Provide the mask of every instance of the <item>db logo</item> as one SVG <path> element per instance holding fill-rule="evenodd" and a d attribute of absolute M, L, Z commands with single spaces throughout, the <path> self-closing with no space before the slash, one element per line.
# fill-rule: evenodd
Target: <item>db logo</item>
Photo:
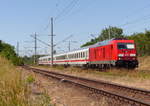
<path fill-rule="evenodd" d="M 129 56 L 129 54 L 125 54 L 125 56 Z"/>

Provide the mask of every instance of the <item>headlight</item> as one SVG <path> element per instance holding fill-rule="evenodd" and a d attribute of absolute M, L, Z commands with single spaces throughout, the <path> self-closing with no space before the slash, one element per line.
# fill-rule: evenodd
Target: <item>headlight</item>
<path fill-rule="evenodd" d="M 136 54 L 130 54 L 130 56 L 136 56 Z"/>
<path fill-rule="evenodd" d="M 119 57 L 123 57 L 125 55 L 123 54 L 118 54 Z"/>

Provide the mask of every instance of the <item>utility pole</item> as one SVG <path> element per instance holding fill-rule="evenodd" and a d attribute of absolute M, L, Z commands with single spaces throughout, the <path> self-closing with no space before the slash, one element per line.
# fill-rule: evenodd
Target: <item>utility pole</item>
<path fill-rule="evenodd" d="M 109 25 L 109 31 L 108 29 L 109 33 L 109 38 L 110 40 L 111 31 L 111 27 Z"/>
<path fill-rule="evenodd" d="M 36 62 L 37 56 L 36 57 L 37 53 L 37 34 L 35 32 L 34 38 L 35 42 L 34 40 L 35 43 L 34 48 L 35 52 L 34 55 L 34 62 L 36 65 L 37 60 Z"/>
<path fill-rule="evenodd" d="M 53 35 L 54 37 L 53 32 L 53 17 L 51 17 L 51 66 L 53 66 Z"/>
<path fill-rule="evenodd" d="M 16 47 L 17 51 L 17 55 L 19 56 L 19 42 L 17 42 L 17 49 Z"/>

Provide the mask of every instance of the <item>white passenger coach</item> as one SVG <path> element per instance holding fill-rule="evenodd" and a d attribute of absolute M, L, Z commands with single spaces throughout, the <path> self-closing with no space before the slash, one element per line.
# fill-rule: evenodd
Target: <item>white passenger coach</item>
<path fill-rule="evenodd" d="M 85 48 L 81 49 L 65 53 L 59 54 L 54 55 L 53 58 L 53 64 L 64 65 L 80 65 L 78 66 L 82 65 L 87 64 L 89 59 L 89 48 Z M 51 56 L 43 56 L 45 57 L 40 57 L 38 61 L 38 64 L 41 65 L 46 65 L 51 64 Z"/>

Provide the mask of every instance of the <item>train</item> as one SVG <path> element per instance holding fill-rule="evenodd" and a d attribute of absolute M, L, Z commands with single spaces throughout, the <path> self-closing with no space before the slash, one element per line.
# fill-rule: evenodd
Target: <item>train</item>
<path fill-rule="evenodd" d="M 85 47 L 75 50 L 64 53 L 59 54 L 55 54 L 53 57 L 53 64 L 56 65 L 63 65 L 67 67 L 68 66 L 78 66 L 90 68 L 98 68 L 103 69 L 113 67 L 117 67 L 130 68 L 134 69 L 134 68 L 138 67 L 138 63 L 136 47 L 134 40 L 130 40 L 123 38 L 113 38 L 111 39 L 102 41 L 90 46 Z M 40 57 L 38 60 L 38 64 L 41 65 L 50 65 L 51 63 L 51 56 L 43 56 L 45 57 Z"/>

